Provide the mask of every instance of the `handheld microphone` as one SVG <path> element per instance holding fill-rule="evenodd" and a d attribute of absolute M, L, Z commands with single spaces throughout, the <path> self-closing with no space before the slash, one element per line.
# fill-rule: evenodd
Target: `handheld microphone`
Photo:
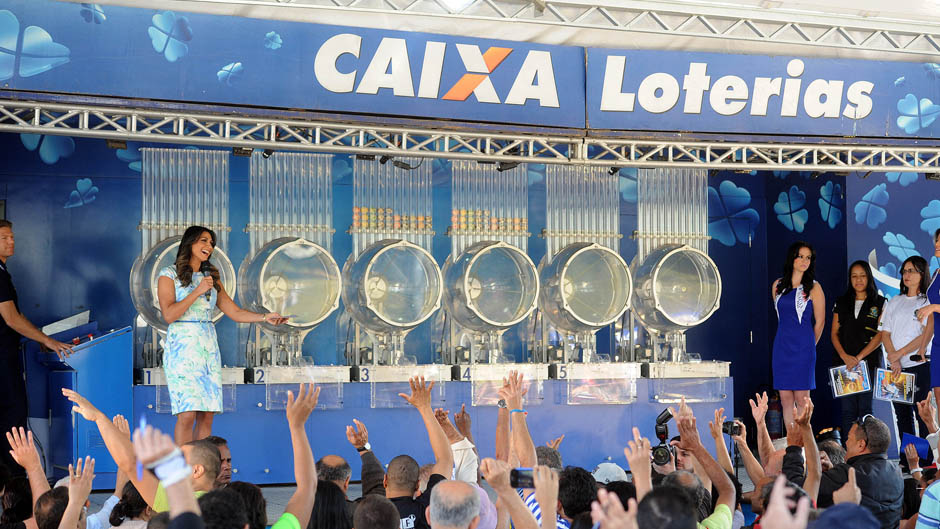
<path fill-rule="evenodd" d="M 203 261 L 200 267 L 200 272 L 207 276 L 210 275 L 211 270 L 211 266 L 207 260 Z M 205 296 L 207 301 L 210 301 L 211 297 L 211 289 L 206 291 Z"/>

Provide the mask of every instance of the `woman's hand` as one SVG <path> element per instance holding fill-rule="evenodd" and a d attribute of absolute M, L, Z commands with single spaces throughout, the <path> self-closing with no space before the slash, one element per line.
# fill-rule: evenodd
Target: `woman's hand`
<path fill-rule="evenodd" d="M 922 321 L 926 318 L 932 313 L 936 312 L 940 309 L 940 305 L 936 304 L 931 304 L 921 308 L 917 310 L 916 314 L 916 318 L 918 321 Z"/>
<path fill-rule="evenodd" d="M 214 287 L 214 281 L 212 277 L 206 274 L 201 281 L 195 286 L 194 292 L 198 295 L 204 294 Z"/>
<path fill-rule="evenodd" d="M 848 370 L 852 370 L 858 365 L 859 361 L 856 357 L 846 354 L 842 355 L 842 359 L 845 363 Z"/>
<path fill-rule="evenodd" d="M 261 316 L 263 317 L 262 321 L 274 325 L 281 325 L 287 322 L 289 318 L 284 317 L 277 313 L 272 312 L 270 313 L 266 313 Z"/>

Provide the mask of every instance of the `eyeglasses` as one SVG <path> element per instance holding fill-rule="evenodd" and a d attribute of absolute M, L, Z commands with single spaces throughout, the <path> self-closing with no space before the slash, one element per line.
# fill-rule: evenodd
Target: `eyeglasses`
<path fill-rule="evenodd" d="M 855 423 L 858 427 L 857 432 L 862 434 L 867 444 L 867 430 L 865 426 L 867 420 L 870 418 L 875 419 L 874 415 L 869 413 L 856 420 Z"/>
<path fill-rule="evenodd" d="M 917 270 L 912 268 L 906 268 L 902 270 L 902 275 L 918 274 L 921 273 Z"/>

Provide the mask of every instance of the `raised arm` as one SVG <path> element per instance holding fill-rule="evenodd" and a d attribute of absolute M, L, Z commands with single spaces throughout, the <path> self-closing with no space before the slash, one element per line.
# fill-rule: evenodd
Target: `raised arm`
<path fill-rule="evenodd" d="M 740 421 L 735 420 L 735 424 L 740 428 L 740 434 L 732 437 L 737 446 L 738 452 L 741 456 L 746 471 L 752 483 L 759 483 L 765 476 L 764 469 L 754 456 L 747 444 L 747 435 L 745 425 Z"/>
<path fill-rule="evenodd" d="M 240 323 L 256 323 L 267 322 L 274 325 L 279 325 L 284 323 L 288 320 L 277 313 L 272 312 L 260 314 L 242 308 L 237 305 L 226 292 L 224 288 L 220 286 L 217 296 L 217 306 L 223 313 L 234 321 Z"/>
<path fill-rule="evenodd" d="M 523 398 L 528 389 L 524 383 L 523 374 L 515 371 L 510 371 L 506 384 L 500 391 L 500 397 L 506 401 L 510 413 L 512 449 L 519 459 L 520 467 L 534 467 L 537 463 L 537 457 L 534 443 L 528 429 L 526 415 L 523 406 Z"/>
<path fill-rule="evenodd" d="M 768 408 L 768 397 L 766 391 L 761 394 L 756 394 L 754 399 L 749 400 L 752 413 L 757 429 L 758 455 L 762 465 L 766 465 L 774 452 L 773 443 L 771 439 L 765 422 L 765 418 Z"/>
<path fill-rule="evenodd" d="M 794 417 L 795 424 L 801 431 L 806 460 L 806 475 L 803 488 L 815 504 L 818 494 L 822 471 L 818 448 L 810 421 L 812 416 L 814 405 L 809 397 L 804 397 L 804 403 L 802 411 L 798 409 Z"/>
<path fill-rule="evenodd" d="M 201 514 L 192 488 L 192 471 L 186 462 L 182 453 L 169 436 L 148 425 L 144 430 L 137 429 L 133 436 L 133 444 L 135 452 L 141 463 L 156 474 L 160 476 L 166 493 L 169 506 L 169 514 L 172 520 L 185 513 Z"/>
<path fill-rule="evenodd" d="M 539 529 L 535 518 L 525 505 L 522 499 L 510 485 L 510 467 L 508 463 L 490 458 L 486 458 L 481 463 L 480 467 L 485 479 L 497 494 L 501 505 L 508 510 L 513 526 L 517 529 Z M 549 511 L 544 517 L 554 520 L 553 511 Z"/>
<path fill-rule="evenodd" d="M 73 412 L 78 413 L 85 419 L 95 423 L 104 442 L 111 456 L 120 470 L 125 473 L 146 502 L 153 507 L 159 482 L 153 474 L 145 472 L 139 477 L 136 472 L 136 456 L 129 438 L 116 427 L 110 419 L 85 398 L 73 390 L 63 388 L 61 393 L 73 403 Z"/>
<path fill-rule="evenodd" d="M 347 425 L 346 430 L 347 439 L 360 455 L 361 461 L 361 469 L 360 478 L 363 497 L 370 494 L 386 495 L 383 483 L 384 475 L 384 469 L 372 450 L 366 447 L 369 442 L 369 435 L 365 424 L 357 419 L 353 419 L 354 425 Z"/>
<path fill-rule="evenodd" d="M 302 529 L 308 526 L 314 503 L 318 479 L 315 465 L 315 461 L 305 429 L 305 424 L 311 413 L 317 404 L 320 388 L 314 388 L 312 384 L 300 384 L 296 400 L 292 392 L 288 392 L 288 400 L 286 408 L 286 414 L 292 442 L 294 471 L 297 488 L 285 507 L 285 513 L 289 513 L 296 517 Z"/>
<path fill-rule="evenodd" d="M 680 447 L 691 452 L 698 461 L 716 489 L 718 494 L 717 503 L 726 505 L 733 514 L 735 508 L 736 494 L 734 484 L 717 462 L 708 452 L 701 441 L 697 430 L 695 416 L 683 414 L 677 418 L 678 426 L 681 438 Z"/>
<path fill-rule="evenodd" d="M 630 469 L 633 476 L 633 482 L 636 488 L 637 500 L 640 501 L 652 490 L 651 447 L 650 441 L 646 438 L 642 437 L 637 427 L 633 427 L 632 431 L 634 439 L 628 442 L 628 446 L 624 448 L 624 453 L 629 464 Z"/>
<path fill-rule="evenodd" d="M 78 526 L 80 515 L 85 506 L 93 485 L 95 460 L 86 455 L 84 469 L 80 458 L 75 465 L 69 464 L 69 494 L 67 506 L 58 525 L 58 529 L 73 529 Z"/>
<path fill-rule="evenodd" d="M 508 407 L 497 407 L 497 420 L 495 434 L 495 445 L 494 458 L 509 463 L 511 450 L 510 415 Z"/>
<path fill-rule="evenodd" d="M 50 488 L 43 469 L 38 452 L 35 447 L 32 433 L 19 426 L 6 433 L 7 440 L 11 448 L 10 453 L 14 460 L 26 471 L 33 499 L 37 499 Z"/>
<path fill-rule="evenodd" d="M 431 405 L 431 391 L 435 385 L 434 381 L 426 384 L 424 376 L 410 378 L 409 382 L 412 395 L 398 394 L 418 410 L 424 422 L 435 459 L 435 463 L 431 474 L 438 474 L 450 478 L 453 468 L 453 457 L 447 437 L 437 420 Z"/>
<path fill-rule="evenodd" d="M 726 472 L 734 473 L 733 465 L 730 456 L 726 443 L 724 439 L 724 434 L 722 430 L 725 419 L 724 412 L 724 408 L 715 409 L 714 416 L 714 421 L 709 422 L 710 433 L 716 445 L 717 457 L 719 463 Z"/>

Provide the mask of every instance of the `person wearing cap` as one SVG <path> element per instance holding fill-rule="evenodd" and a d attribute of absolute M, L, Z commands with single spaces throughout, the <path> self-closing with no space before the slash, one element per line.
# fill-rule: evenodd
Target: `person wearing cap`
<path fill-rule="evenodd" d="M 599 485 L 605 485 L 612 482 L 619 481 L 628 481 L 628 477 L 625 470 L 621 467 L 613 462 L 606 461 L 597 465 L 592 472 L 592 476 Z"/>

